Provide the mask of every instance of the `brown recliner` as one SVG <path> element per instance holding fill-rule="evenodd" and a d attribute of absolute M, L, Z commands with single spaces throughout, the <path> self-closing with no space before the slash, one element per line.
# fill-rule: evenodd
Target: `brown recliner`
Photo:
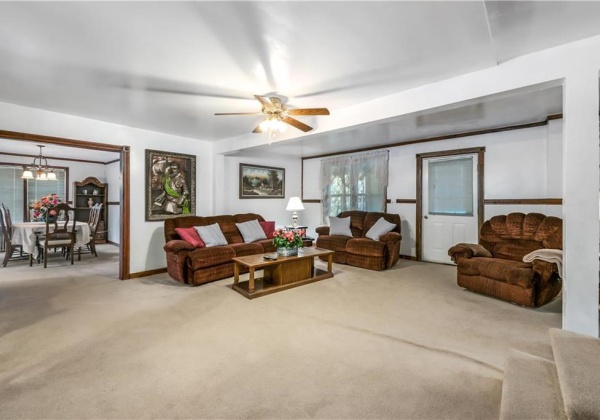
<path fill-rule="evenodd" d="M 399 214 L 359 211 L 355 210 L 342 212 L 337 216 L 342 218 L 351 217 L 350 226 L 352 237 L 329 234 L 330 228 L 326 226 L 317 227 L 316 231 L 318 235 L 316 246 L 322 248 L 335 251 L 333 262 L 345 264 L 378 271 L 390 268 L 396 264 L 399 258 L 400 244 L 401 240 L 400 219 Z M 390 232 L 383 235 L 376 241 L 365 237 L 366 233 L 382 216 L 388 223 L 393 223 L 397 226 Z M 328 257 L 320 257 L 324 261 Z"/>
<path fill-rule="evenodd" d="M 561 289 L 561 281 L 558 275 L 556 264 L 536 259 L 531 263 L 523 263 L 523 257 L 533 251 L 540 249 L 562 249 L 562 219 L 537 213 L 512 213 L 493 217 L 481 226 L 479 245 L 461 243 L 450 248 L 448 253 L 457 266 L 457 281 L 458 285 L 472 291 L 484 294 L 527 307 L 539 307 L 549 302 L 557 296 Z"/>

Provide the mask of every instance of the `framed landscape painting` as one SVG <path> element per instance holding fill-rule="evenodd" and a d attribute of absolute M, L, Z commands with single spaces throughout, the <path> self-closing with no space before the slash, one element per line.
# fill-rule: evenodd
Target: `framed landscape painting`
<path fill-rule="evenodd" d="M 195 215 L 196 211 L 196 156 L 146 149 L 146 176 L 145 183 L 146 187 L 145 204 L 146 221 L 158 221 L 173 217 L 184 215 Z"/>
<path fill-rule="evenodd" d="M 285 198 L 285 168 L 279 168 L 262 166 L 240 163 L 239 176 L 239 199 L 256 198 Z"/>

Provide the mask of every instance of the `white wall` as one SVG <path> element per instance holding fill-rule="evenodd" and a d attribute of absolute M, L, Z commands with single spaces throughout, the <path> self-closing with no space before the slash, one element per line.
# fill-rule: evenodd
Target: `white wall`
<path fill-rule="evenodd" d="M 252 212 L 260 214 L 267 220 L 276 221 L 276 226 L 281 227 L 292 223 L 291 213 L 285 210 L 289 198 L 293 196 L 300 196 L 301 184 L 301 158 L 271 157 L 260 158 L 254 157 L 230 156 L 218 156 L 219 164 L 215 166 L 215 180 L 219 180 L 219 185 L 215 187 L 215 194 L 217 206 L 214 214 L 231 214 Z M 281 168 L 285 168 L 285 199 L 257 199 L 253 198 L 239 199 L 239 163 L 251 164 Z M 299 224 L 304 224 L 304 212 L 299 212 Z"/>
<path fill-rule="evenodd" d="M 549 181 L 547 175 L 549 163 L 560 162 L 562 154 L 562 120 L 551 121 L 551 127 L 544 126 L 441 141 L 408 145 L 389 148 L 389 178 L 387 196 L 393 202 L 387 206 L 388 212 L 400 214 L 402 222 L 402 238 L 400 254 L 408 256 L 416 256 L 416 204 L 395 204 L 396 199 L 416 199 L 416 154 L 474 147 L 485 147 L 485 161 L 484 180 L 485 199 L 561 198 L 561 169 L 550 166 L 552 174 Z M 515 212 L 536 212 L 561 217 L 561 205 L 485 205 L 484 219 L 488 219 L 494 215 Z M 319 173 L 320 159 L 306 159 L 304 165 L 304 199 L 319 199 Z M 305 211 L 310 227 L 321 225 L 321 204 L 304 204 L 309 210 Z"/>
<path fill-rule="evenodd" d="M 130 183 L 131 191 L 131 215 L 130 219 L 131 249 L 130 273 L 166 267 L 165 253 L 162 248 L 164 244 L 164 222 L 145 222 L 145 149 L 151 149 L 196 155 L 197 159 L 196 183 L 197 187 L 197 213 L 208 215 L 213 207 L 212 174 L 212 144 L 204 141 L 186 138 L 68 115 L 5 103 L 0 103 L 0 129 L 4 130 L 30 133 L 119 145 L 130 145 L 131 175 Z"/>

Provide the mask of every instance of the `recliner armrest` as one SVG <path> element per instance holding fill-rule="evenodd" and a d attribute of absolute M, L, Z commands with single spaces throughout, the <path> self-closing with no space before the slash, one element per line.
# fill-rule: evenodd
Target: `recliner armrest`
<path fill-rule="evenodd" d="M 473 244 L 462 243 L 455 245 L 448 250 L 448 254 L 451 258 L 453 262 L 458 263 L 459 258 L 486 257 L 490 258 L 494 256 L 490 253 L 487 249 L 482 246 L 478 244 Z"/>
<path fill-rule="evenodd" d="M 163 249 L 167 252 L 176 253 L 184 250 L 191 251 L 195 250 L 196 248 L 191 244 L 185 241 L 181 240 L 171 240 L 164 245 Z"/>
<path fill-rule="evenodd" d="M 329 235 L 330 229 L 330 227 L 328 226 L 320 226 L 316 228 L 316 233 L 319 235 Z"/>
<path fill-rule="evenodd" d="M 387 243 L 389 247 L 392 247 L 396 242 L 400 242 L 402 238 L 402 235 L 396 232 L 389 232 L 379 237 L 379 241 Z"/>

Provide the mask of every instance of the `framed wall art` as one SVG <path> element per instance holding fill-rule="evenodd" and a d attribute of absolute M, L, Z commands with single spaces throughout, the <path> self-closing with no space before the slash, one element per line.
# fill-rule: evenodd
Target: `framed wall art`
<path fill-rule="evenodd" d="M 279 168 L 240 163 L 239 176 L 239 199 L 260 198 L 278 198 L 283 199 L 285 196 L 285 168 Z"/>
<path fill-rule="evenodd" d="M 146 149 L 146 174 L 145 183 L 146 187 L 145 200 L 145 221 L 158 221 L 173 217 L 184 215 L 196 215 L 196 156 Z"/>

